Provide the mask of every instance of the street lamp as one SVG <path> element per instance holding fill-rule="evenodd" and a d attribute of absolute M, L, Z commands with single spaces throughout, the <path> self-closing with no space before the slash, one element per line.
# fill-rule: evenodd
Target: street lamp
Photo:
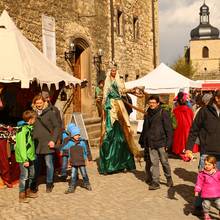
<path fill-rule="evenodd" d="M 71 42 L 69 46 L 69 51 L 65 51 L 64 53 L 64 57 L 67 62 L 69 65 L 70 66 L 73 68 L 75 63 L 75 61 L 76 47 L 74 43 L 75 42 Z"/>
<path fill-rule="evenodd" d="M 99 49 L 97 54 L 93 57 L 94 64 L 98 73 L 100 74 L 101 70 L 102 58 L 103 54 L 103 50 L 101 49 Z"/>

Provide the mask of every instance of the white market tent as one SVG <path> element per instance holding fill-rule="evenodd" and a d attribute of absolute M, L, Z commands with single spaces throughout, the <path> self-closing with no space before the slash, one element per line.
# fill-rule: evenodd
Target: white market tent
<path fill-rule="evenodd" d="M 188 93 L 190 88 L 201 88 L 201 83 L 192 80 L 187 78 L 173 70 L 163 63 L 160 64 L 160 65 L 151 72 L 143 77 L 139 79 L 132 81 L 126 82 L 125 85 L 127 89 L 137 87 L 144 87 L 145 92 L 149 93 L 150 94 L 160 94 L 167 93 L 169 94 L 174 93 L 176 94 L 181 90 Z M 133 110 L 133 111 L 130 116 L 131 121 L 132 120 L 136 120 L 136 110 Z M 136 105 L 137 101 L 137 97 L 132 95 L 131 96 L 133 105 Z"/>
<path fill-rule="evenodd" d="M 201 84 L 192 80 L 187 78 L 173 70 L 163 63 L 161 63 L 158 67 L 148 74 L 141 78 L 133 81 L 127 82 L 125 84 L 126 88 L 131 88 L 139 86 L 144 86 L 146 92 L 150 94 L 173 93 L 177 94 L 181 88 L 182 91 L 188 92 L 190 87 L 191 88 L 201 88 Z"/>
<path fill-rule="evenodd" d="M 67 84 L 81 84 L 81 80 L 76 78 L 59 68 L 43 55 L 41 51 L 36 48 L 27 38 L 23 36 L 19 29 L 17 28 L 12 20 L 9 16 L 7 12 L 4 10 L 0 17 L 0 82 L 6 83 L 17 82 L 21 82 L 21 88 L 29 88 L 29 83 L 34 80 L 37 80 L 41 85 L 46 83 L 49 87 L 51 84 L 55 84 L 57 88 L 59 82 L 63 81 Z"/>

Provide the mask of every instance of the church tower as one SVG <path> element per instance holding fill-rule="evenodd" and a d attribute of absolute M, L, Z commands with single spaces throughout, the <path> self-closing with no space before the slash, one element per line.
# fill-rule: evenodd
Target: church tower
<path fill-rule="evenodd" d="M 204 4 L 200 8 L 200 14 L 199 12 L 200 20 L 200 24 L 190 32 L 191 38 L 188 50 L 187 57 L 192 63 L 197 70 L 196 74 L 192 77 L 195 79 L 220 79 L 220 47 L 219 30 L 211 25 L 209 16 L 210 16 L 209 8 L 204 1 Z"/>

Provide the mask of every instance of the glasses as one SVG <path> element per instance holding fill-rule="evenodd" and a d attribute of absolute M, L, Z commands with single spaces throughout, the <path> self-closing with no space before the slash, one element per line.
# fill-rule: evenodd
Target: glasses
<path fill-rule="evenodd" d="M 155 101 L 150 101 L 147 103 L 152 104 L 157 104 L 157 102 Z"/>

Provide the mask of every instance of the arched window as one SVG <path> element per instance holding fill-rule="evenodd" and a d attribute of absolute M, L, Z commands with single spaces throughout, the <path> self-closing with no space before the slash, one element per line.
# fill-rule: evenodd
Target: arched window
<path fill-rule="evenodd" d="M 202 53 L 202 57 L 205 58 L 209 58 L 209 48 L 205 46 L 206 47 L 203 47 Z"/>
<path fill-rule="evenodd" d="M 116 22 L 117 26 L 117 33 L 119 36 L 123 36 L 124 32 L 124 16 L 122 11 L 118 10 L 117 11 L 117 21 L 116 19 L 117 23 Z"/>

